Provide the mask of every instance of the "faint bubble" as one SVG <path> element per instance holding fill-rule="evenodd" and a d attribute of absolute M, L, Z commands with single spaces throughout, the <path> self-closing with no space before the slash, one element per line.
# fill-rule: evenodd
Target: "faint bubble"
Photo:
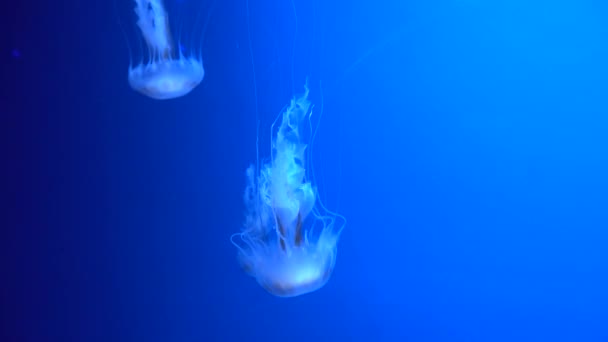
<path fill-rule="evenodd" d="M 16 48 L 13 48 L 11 51 L 11 56 L 14 58 L 20 58 L 22 55 L 20 50 Z"/>

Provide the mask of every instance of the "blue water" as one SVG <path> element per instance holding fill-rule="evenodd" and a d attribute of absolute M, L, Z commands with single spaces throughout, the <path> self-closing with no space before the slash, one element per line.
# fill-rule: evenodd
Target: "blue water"
<path fill-rule="evenodd" d="M 461 1 L 250 1 L 248 13 L 245 1 L 165 1 L 182 15 L 172 23 L 201 16 L 194 29 L 206 28 L 201 45 L 206 74 L 202 84 L 187 96 L 172 101 L 154 101 L 131 90 L 126 79 L 130 53 L 136 55 L 130 0 L 99 2 L 17 2 L 5 11 L 2 45 L 0 119 L 1 182 L 0 189 L 0 341 L 608 341 L 608 6 L 600 1 Z M 246 167 L 256 159 L 256 107 L 260 118 L 260 157 L 269 157 L 270 124 L 293 95 L 301 91 L 307 77 L 316 109 L 323 109 L 313 155 L 319 191 L 326 205 L 349 219 L 339 243 L 336 268 L 328 284 L 317 292 L 290 299 L 272 297 L 240 269 L 229 236 L 241 228 Z"/>

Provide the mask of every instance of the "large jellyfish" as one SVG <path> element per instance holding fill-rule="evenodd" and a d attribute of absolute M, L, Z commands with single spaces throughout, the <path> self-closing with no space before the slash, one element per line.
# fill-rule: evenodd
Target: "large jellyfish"
<path fill-rule="evenodd" d="M 180 97 L 187 94 L 203 81 L 204 71 L 201 57 L 190 56 L 186 58 L 181 50 L 176 51 L 170 32 L 168 15 L 163 4 L 162 0 L 136 0 L 135 12 L 138 19 L 137 24 L 145 40 L 149 54 L 148 59 L 135 66 L 130 65 L 128 76 L 129 84 L 134 90 L 154 99 L 170 99 Z"/>
<path fill-rule="evenodd" d="M 345 223 L 342 216 L 327 210 L 318 199 L 316 189 L 306 175 L 305 165 L 307 145 L 302 141 L 301 128 L 309 111 L 308 87 L 301 97 L 292 99 L 290 105 L 275 121 L 272 128 L 271 151 L 271 159 L 259 169 L 251 165 L 247 171 L 248 184 L 245 191 L 244 198 L 247 210 L 244 226 L 241 232 L 233 235 L 231 239 L 238 249 L 238 256 L 244 270 L 256 279 L 259 284 L 271 294 L 281 297 L 293 297 L 318 290 L 326 284 L 334 268 L 337 250 L 336 246 L 341 230 Z M 280 123 L 275 135 L 274 126 L 280 118 Z M 337 228 L 337 222 L 342 223 Z"/>

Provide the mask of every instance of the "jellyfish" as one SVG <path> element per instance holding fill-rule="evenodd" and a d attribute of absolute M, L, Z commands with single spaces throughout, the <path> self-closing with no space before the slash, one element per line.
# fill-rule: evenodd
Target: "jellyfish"
<path fill-rule="evenodd" d="M 153 99 L 171 99 L 183 96 L 189 93 L 203 80 L 204 70 L 201 56 L 184 56 L 182 49 L 176 49 L 173 42 L 169 26 L 169 19 L 162 0 L 136 0 L 135 12 L 138 18 L 137 25 L 143 36 L 147 46 L 149 56 L 147 61 L 143 61 L 136 65 L 129 66 L 128 78 L 130 86 L 136 91 Z"/>
<path fill-rule="evenodd" d="M 245 220 L 241 232 L 233 235 L 231 240 L 238 250 L 238 257 L 244 270 L 256 280 L 268 292 L 279 297 L 292 297 L 316 291 L 324 286 L 331 276 L 336 260 L 338 238 L 345 223 L 342 216 L 327 210 L 318 197 L 316 189 L 306 174 L 305 164 L 307 147 L 302 138 L 301 126 L 305 123 L 311 102 L 307 99 L 309 91 L 307 86 L 303 95 L 292 99 L 290 104 L 279 116 L 271 128 L 271 159 L 260 168 L 252 165 L 247 170 L 247 184 L 244 195 L 246 210 Z M 280 118 L 280 122 L 275 134 L 274 126 Z M 338 228 L 337 222 L 344 223 Z"/>

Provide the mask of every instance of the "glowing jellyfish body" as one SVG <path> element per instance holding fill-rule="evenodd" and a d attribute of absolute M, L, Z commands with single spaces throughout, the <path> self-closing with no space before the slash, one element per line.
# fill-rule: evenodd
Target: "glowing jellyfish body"
<path fill-rule="evenodd" d="M 173 44 L 169 27 L 168 15 L 161 0 L 135 0 L 136 5 L 135 12 L 138 18 L 137 24 L 146 42 L 149 54 L 148 60 L 137 65 L 129 68 L 128 78 L 130 86 L 136 91 L 154 99 L 170 99 L 186 95 L 202 81 L 204 76 L 204 70 L 201 57 L 185 57 L 180 50 L 176 52 Z"/>
<path fill-rule="evenodd" d="M 290 106 L 281 115 L 281 122 L 276 134 L 272 133 L 272 156 L 269 162 L 261 167 L 258 174 L 252 165 L 247 171 L 248 185 L 245 192 L 247 214 L 242 232 L 234 235 L 240 237 L 242 243 L 233 242 L 238 248 L 241 265 L 264 288 L 272 294 L 281 297 L 292 297 L 315 291 L 324 286 L 329 279 L 335 264 L 337 250 L 336 246 L 340 231 L 335 229 L 335 220 L 339 215 L 327 212 L 320 202 L 315 204 L 317 195 L 312 183 L 307 180 L 304 167 L 306 147 L 300 136 L 300 125 L 304 123 L 311 103 L 307 100 L 308 88 L 302 97 L 292 99 Z"/>

